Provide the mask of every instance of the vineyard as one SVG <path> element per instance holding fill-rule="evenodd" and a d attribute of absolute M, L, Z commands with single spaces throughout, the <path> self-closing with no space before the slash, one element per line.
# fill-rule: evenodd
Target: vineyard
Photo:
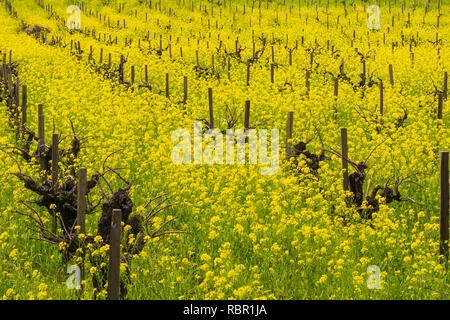
<path fill-rule="evenodd" d="M 0 0 L 0 297 L 7 300 L 50 299 L 202 300 L 207 299 L 450 299 L 448 152 L 450 148 L 450 114 L 448 96 L 448 72 L 450 68 L 450 5 L 440 0 L 126 0 Z"/>

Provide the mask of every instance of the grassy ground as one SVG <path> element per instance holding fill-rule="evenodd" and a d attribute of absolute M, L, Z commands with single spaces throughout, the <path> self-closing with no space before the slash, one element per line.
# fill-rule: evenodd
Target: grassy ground
<path fill-rule="evenodd" d="M 401 3 L 381 6 L 382 30 L 367 34 L 365 4 L 357 2 L 355 9 L 347 4 L 347 18 L 343 6 L 320 4 L 318 10 L 302 2 L 300 18 L 297 4 L 262 6 L 259 26 L 259 11 L 241 1 L 229 8 L 205 3 L 207 13 L 199 13 L 200 2 L 194 0 L 194 9 L 179 7 L 177 1 L 167 1 L 161 11 L 130 1 L 120 13 L 112 5 L 102 7 L 99 1 L 92 1 L 87 7 L 111 17 L 111 21 L 127 19 L 126 28 L 109 28 L 94 17 L 81 13 L 83 26 L 96 29 L 102 40 L 78 33 L 72 34 L 33 1 L 14 2 L 19 19 L 8 16 L 3 5 L 0 11 L 0 50 L 13 52 L 13 60 L 19 63 L 20 80 L 29 87 L 29 127 L 36 129 L 37 104 L 44 104 L 47 140 L 53 130 L 64 135 L 71 133 L 70 120 L 83 136 L 97 136 L 90 144 L 102 147 L 83 149 L 79 166 L 88 166 L 88 176 L 99 170 L 106 156 L 116 150 L 123 149 L 108 160 L 111 166 L 127 168 L 121 174 L 134 183 L 131 194 L 135 213 L 145 213 L 144 206 L 149 198 L 167 191 L 179 205 L 160 212 L 152 227 L 156 229 L 171 218 L 178 218 L 171 228 L 190 232 L 152 240 L 132 262 L 128 299 L 445 299 L 450 277 L 438 260 L 439 222 L 439 151 L 447 150 L 450 145 L 448 102 L 444 103 L 444 120 L 436 120 L 437 99 L 430 91 L 442 88 L 443 72 L 449 70 L 449 27 L 448 6 L 442 6 L 439 30 L 435 26 L 436 4 L 427 15 L 423 26 L 424 6 L 415 9 L 410 27 L 406 22 L 411 3 L 402 11 Z M 339 149 L 339 127 L 348 128 L 349 156 L 355 163 L 364 160 L 376 146 L 389 137 L 370 157 L 365 187 L 372 176 L 370 188 L 414 173 L 425 173 L 410 178 L 420 184 L 405 183 L 400 186 L 401 195 L 416 200 L 382 204 L 369 223 L 345 204 L 339 157 L 328 153 L 331 159 L 322 162 L 315 176 L 302 156 L 296 168 L 282 161 L 276 175 L 261 175 L 261 165 L 194 164 L 176 165 L 171 160 L 172 149 L 178 142 L 170 139 L 174 130 L 181 128 L 193 133 L 194 119 L 208 118 L 208 87 L 213 88 L 216 126 L 225 130 L 226 104 L 240 116 L 237 126 L 242 129 L 244 101 L 251 100 L 251 124 L 267 121 L 261 128 L 280 129 L 280 161 L 284 159 L 286 111 L 294 111 L 294 142 L 314 137 L 314 125 L 318 126 L 326 149 Z M 66 267 L 75 262 L 63 263 L 57 246 L 31 239 L 36 233 L 26 228 L 30 221 L 13 210 L 28 210 L 19 202 L 37 198 L 12 175 L 1 175 L 0 180 L 0 296 L 9 299 L 93 299 L 91 266 L 87 264 L 86 288 L 82 293 L 66 288 Z M 147 64 L 153 92 L 135 86 L 128 90 L 92 71 L 87 60 L 91 45 L 96 58 L 102 48 L 111 54 L 116 67 L 121 53 L 128 57 L 125 75 L 129 79 L 130 65 L 137 65 L 137 79 L 143 79 L 143 66 Z M 274 48 L 276 62 L 275 83 L 270 83 L 271 46 L 267 46 L 262 58 L 252 66 L 250 87 L 245 85 L 246 65 L 232 58 L 231 80 L 227 80 L 224 53 L 216 50 L 221 45 L 232 51 L 237 36 L 244 49 L 242 61 L 252 56 L 252 29 L 258 38 L 263 32 L 267 40 L 280 39 Z M 356 49 L 366 55 L 367 72 L 382 79 L 385 87 L 383 125 L 378 114 L 379 85 L 354 89 L 348 82 L 340 80 L 338 99 L 333 96 L 333 82 L 327 71 L 337 75 L 343 57 L 345 71 L 352 83 L 360 82 L 361 64 Z M 67 48 L 46 45 L 19 30 L 21 20 L 30 25 L 39 24 L 52 30 L 49 36 L 62 36 Z M 210 56 L 215 53 L 216 70 L 223 73 L 220 80 L 195 76 L 195 50 L 200 52 L 201 66 L 211 67 Z M 165 46 L 172 36 L 173 60 L 167 54 L 147 54 L 148 41 L 136 42 L 148 33 L 153 47 L 159 47 L 159 34 Z M 15 145 L 5 106 L 0 114 L 1 145 Z M 381 289 L 373 291 L 367 287 L 368 269 L 373 264 L 380 269 Z M 315 52 L 309 95 L 305 87 L 305 73 L 309 66 L 309 50 L 315 48 L 316 38 L 321 49 Z M 0 157 L 1 173 L 18 171 L 14 161 L 3 153 Z M 87 233 L 95 234 L 100 212 L 87 217 Z M 69 2 L 48 1 L 59 16 L 64 17 Z M 183 76 L 189 78 L 189 98 L 186 106 L 181 105 Z M 70 50 L 70 41 L 80 41 L 84 52 L 80 61 Z M 418 33 L 420 38 L 412 62 L 408 41 Z M 171 99 L 164 98 L 164 74 L 170 73 Z M 307 146 L 309 151 L 320 154 L 321 144 L 317 136 Z M 103 39 L 104 32 L 119 40 L 117 45 L 106 45 Z M 389 85 L 388 64 L 393 64 L 395 85 Z M 405 110 L 408 116 L 402 127 L 394 126 Z M 293 51 L 293 65 L 288 65 L 288 49 L 299 48 Z M 113 190 L 124 186 L 118 178 L 112 184 Z M 330 14 L 330 28 L 326 27 L 326 11 Z M 34 172 L 32 168 L 20 163 L 27 172 Z M 338 51 L 339 56 L 331 53 L 331 45 Z M 353 28 L 357 33 L 352 48 Z M 391 52 L 394 41 L 401 43 Z M 123 45 L 132 38 L 132 46 Z M 441 41 L 435 45 L 436 33 Z M 392 28 L 391 15 L 396 19 Z"/>

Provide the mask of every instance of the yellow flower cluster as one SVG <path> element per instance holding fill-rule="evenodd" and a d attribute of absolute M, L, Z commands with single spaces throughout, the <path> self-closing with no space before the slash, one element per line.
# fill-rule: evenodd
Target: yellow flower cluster
<path fill-rule="evenodd" d="M 450 149 L 449 102 L 444 101 L 443 120 L 437 120 L 437 95 L 432 92 L 442 90 L 444 72 L 450 70 L 450 16 L 441 15 L 439 30 L 436 26 L 437 9 L 433 6 L 424 18 L 425 0 L 413 11 L 409 7 L 402 12 L 401 5 L 381 8 L 381 31 L 368 31 L 366 24 L 366 1 L 344 9 L 342 4 L 317 9 L 306 2 L 268 1 L 260 9 L 240 0 L 233 7 L 202 2 L 205 11 L 199 12 L 200 1 L 194 0 L 194 11 L 175 0 L 163 1 L 163 11 L 155 10 L 139 0 L 127 0 L 124 13 L 100 0 L 89 1 L 88 10 L 81 13 L 82 32 L 71 32 L 53 16 L 68 18 L 65 1 L 44 0 L 56 12 L 49 20 L 34 0 L 15 2 L 19 19 L 12 18 L 0 7 L 0 52 L 12 52 L 12 59 L 19 63 L 20 82 L 28 87 L 29 128 L 36 130 L 37 105 L 43 103 L 47 132 L 71 133 L 70 119 L 78 132 L 104 148 L 85 148 L 76 164 L 97 170 L 112 151 L 124 150 L 107 160 L 110 168 L 126 168 L 120 173 L 134 182 L 131 194 L 135 210 L 145 213 L 149 194 L 168 192 L 178 205 L 165 210 L 151 222 L 155 231 L 176 215 L 176 229 L 189 231 L 188 235 L 172 234 L 152 240 L 132 262 L 129 299 L 389 299 L 446 298 L 430 289 L 447 292 L 449 275 L 439 259 L 439 169 L 439 151 Z M 294 111 L 293 143 L 309 141 L 306 150 L 319 155 L 322 148 L 339 150 L 340 127 L 348 129 L 349 158 L 356 163 L 365 159 L 378 146 L 368 161 L 364 191 L 416 172 L 422 173 L 401 184 L 399 193 L 416 201 L 387 202 L 378 195 L 379 207 L 369 222 L 346 204 L 346 194 L 342 189 L 340 157 L 329 152 L 316 171 L 309 166 L 307 157 L 299 156 L 297 163 L 281 161 L 277 175 L 260 175 L 262 165 L 174 164 L 171 158 L 173 131 L 182 127 L 192 133 L 194 119 L 208 119 L 208 87 L 213 89 L 215 128 L 227 129 L 228 110 L 236 110 L 236 128 L 242 128 L 245 100 L 251 101 L 250 127 L 265 120 L 261 128 L 280 129 L 280 146 L 286 144 L 286 112 Z M 59 275 L 65 273 L 57 252 L 68 247 L 65 242 L 54 248 L 40 242 L 31 242 L 25 219 L 13 212 L 29 194 L 14 176 L 1 174 L 17 170 L 15 162 L 3 153 L 0 157 L 0 231 L 0 296 L 6 299 L 77 299 L 77 292 L 68 289 Z M 92 68 L 99 65 L 101 51 L 104 65 L 111 53 L 113 69 L 118 69 L 121 54 L 128 58 L 124 66 L 124 80 L 131 82 L 131 66 L 135 66 L 135 84 L 119 85 Z M 96 266 L 86 265 L 88 275 L 96 276 L 107 264 L 109 247 L 99 235 L 84 252 L 101 262 Z M 47 44 L 18 30 L 22 19 L 29 26 L 40 25 L 49 29 Z M 14 145 L 6 112 L 0 114 L 0 146 Z M 383 115 L 379 110 L 379 79 L 384 85 Z M 253 58 L 253 44 L 257 60 L 250 65 L 250 82 L 246 84 L 247 60 Z M 94 290 L 88 280 L 82 298 L 91 298 Z M 188 78 L 188 100 L 183 104 L 183 79 Z M 338 96 L 334 95 L 333 84 L 342 69 L 345 74 L 339 77 Z M 23 173 L 35 172 L 33 166 L 21 162 Z M 87 226 L 96 225 L 99 216 L 87 216 Z M 165 96 L 165 73 L 169 75 L 169 100 Z M 394 85 L 390 85 L 388 64 L 393 65 Z M 365 85 L 361 85 L 362 58 L 365 62 Z M 73 262 L 79 265 L 88 261 L 78 254 Z M 135 245 L 139 240 L 131 236 L 122 242 Z M 214 54 L 214 71 L 221 79 L 201 74 L 211 73 Z M 378 266 L 380 273 L 368 274 L 370 266 Z M 306 69 L 310 72 L 309 91 L 305 85 Z M 273 84 L 270 78 L 270 64 L 275 63 Z M 50 45 L 52 36 L 66 45 Z M 99 291 L 96 298 L 106 298 L 106 290 Z M 441 12 L 449 12 L 449 4 L 442 4 Z M 81 43 L 81 55 L 71 44 Z M 382 289 L 370 289 L 368 283 L 376 286 L 378 280 Z M 145 66 L 152 91 L 145 83 Z M 229 78 L 227 72 L 227 57 L 231 57 Z M 121 273 L 129 268 L 122 262 Z"/>

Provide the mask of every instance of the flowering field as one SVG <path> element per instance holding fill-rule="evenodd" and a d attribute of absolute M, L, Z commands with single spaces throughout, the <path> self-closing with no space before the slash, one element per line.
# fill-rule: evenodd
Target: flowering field
<path fill-rule="evenodd" d="M 131 219 L 122 223 L 121 297 L 130 299 L 448 299 L 450 290 L 448 264 L 439 253 L 440 218 L 439 153 L 450 149 L 450 114 L 445 74 L 450 68 L 450 5 L 434 0 L 363 1 L 219 0 L 108 1 L 0 0 L 0 56 L 13 74 L 11 82 L 27 86 L 27 133 L 17 123 L 23 100 L 7 99 L 8 81 L 0 83 L 0 297 L 6 299 L 106 299 L 109 240 L 101 228 L 108 209 L 127 209 Z M 271 160 L 269 164 L 254 154 L 247 139 L 246 161 L 225 162 L 225 139 L 220 151 L 216 144 L 226 129 L 253 129 L 261 134 L 267 128 Z M 45 122 L 44 154 L 51 156 L 52 133 L 60 133 L 59 149 L 70 152 L 62 153 L 55 189 L 47 188 L 53 174 L 43 155 L 35 161 L 38 142 L 30 133 L 38 132 L 38 105 L 42 105 Z M 68 216 L 76 197 L 67 186 L 78 182 L 78 169 L 86 166 L 89 191 L 85 234 Z M 208 129 L 202 140 L 203 160 L 195 145 L 182 162 L 175 159 L 183 138 L 193 143 L 199 125 L 200 135 Z M 82 290 L 68 287 L 68 266 L 83 266 Z M 347 129 L 348 157 L 342 156 L 341 127 Z M 344 191 L 342 162 L 348 163 L 348 187 Z M 125 202 L 112 201 L 126 188 Z M 146 224 L 132 224 L 141 217 L 150 217 Z M 370 15 L 380 13 L 379 27 Z M 244 111 L 247 100 L 250 105 L 247 122 Z M 376 5 L 380 11 L 368 12 L 369 5 Z M 276 169 L 268 174 L 262 174 L 269 165 Z M 56 231 L 51 233 L 53 215 L 56 220 Z M 72 141 L 83 142 L 76 152 Z M 213 149 L 214 158 L 208 160 L 207 151 Z M 293 111 L 292 129 L 287 114 Z M 60 222 L 71 220 L 71 227 Z"/>

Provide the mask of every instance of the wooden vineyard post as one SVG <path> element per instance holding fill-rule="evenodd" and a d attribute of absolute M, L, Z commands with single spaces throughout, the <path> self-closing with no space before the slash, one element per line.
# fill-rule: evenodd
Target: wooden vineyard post
<path fill-rule="evenodd" d="M 395 86 L 394 85 L 393 69 L 392 64 L 389 64 L 389 72 L 390 82 L 391 86 Z"/>
<path fill-rule="evenodd" d="M 165 94 L 168 99 L 169 97 L 169 75 L 170 74 L 166 73 L 165 78 Z"/>
<path fill-rule="evenodd" d="M 448 245 L 449 239 L 449 151 L 441 151 L 440 154 L 440 255 L 444 256 L 445 261 L 448 261 L 449 255 Z"/>
<path fill-rule="evenodd" d="M 187 76 L 184 76 L 183 81 L 183 93 L 184 91 L 183 100 L 183 104 L 186 104 L 187 102 L 188 91 L 188 87 Z"/>
<path fill-rule="evenodd" d="M 441 94 L 438 94 L 438 113 L 437 117 L 438 119 L 442 120 L 442 116 L 443 102 L 443 93 L 439 93 Z"/>
<path fill-rule="evenodd" d="M 306 85 L 305 83 L 307 90 L 307 94 L 309 94 L 310 90 L 310 72 L 308 69 L 306 72 Z"/>
<path fill-rule="evenodd" d="M 121 217 L 122 213 L 120 209 L 113 209 L 112 217 L 111 221 L 110 238 L 110 255 L 109 264 L 108 275 L 107 300 L 119 300 L 120 278 L 120 255 L 121 233 Z"/>
<path fill-rule="evenodd" d="M 348 157 L 348 153 L 347 132 L 347 128 L 343 127 L 340 129 L 341 135 L 341 148 L 343 176 L 343 190 L 348 192 L 349 188 L 349 184 L 348 165 L 348 160 L 347 162 Z"/>
<path fill-rule="evenodd" d="M 249 86 L 250 76 L 250 60 L 247 60 L 247 72 L 246 81 L 246 85 Z"/>
<path fill-rule="evenodd" d="M 131 66 L 131 84 L 134 84 L 135 80 L 135 66 L 133 66 L 135 65 Z"/>
<path fill-rule="evenodd" d="M 363 73 L 363 79 L 366 79 L 366 62 L 364 59 L 362 63 Z"/>
<path fill-rule="evenodd" d="M 6 75 L 7 75 L 6 79 L 8 94 L 12 96 L 13 89 L 12 78 L 12 74 L 11 70 L 7 70 L 10 68 L 6 68 Z"/>
<path fill-rule="evenodd" d="M 16 127 L 16 142 L 19 138 L 20 132 L 20 122 L 19 117 L 20 97 L 20 81 L 18 77 L 16 78 L 16 82 L 14 86 L 15 109 L 14 112 L 14 124 Z"/>
<path fill-rule="evenodd" d="M 41 158 L 40 155 L 44 150 L 43 149 L 45 145 L 45 120 L 43 112 L 43 105 L 39 103 L 38 108 L 38 159 L 40 166 L 40 170 L 43 171 L 46 169 L 45 164 L 45 159 Z"/>
<path fill-rule="evenodd" d="M 293 123 L 293 111 L 288 111 L 287 116 L 286 136 L 286 159 L 289 160 L 291 153 L 291 143 L 288 141 L 292 139 Z"/>
<path fill-rule="evenodd" d="M 209 120 L 210 125 L 210 129 L 213 129 L 214 127 L 213 107 L 213 101 L 212 92 L 212 88 L 208 88 L 208 93 L 209 111 L 209 116 L 210 122 Z"/>
<path fill-rule="evenodd" d="M 272 62 L 270 66 L 271 70 L 270 68 L 270 75 L 271 83 L 274 83 L 274 65 Z"/>
<path fill-rule="evenodd" d="M 24 85 L 22 87 L 22 102 L 21 106 L 22 120 L 21 119 L 22 125 L 22 137 L 24 137 L 25 132 L 25 128 L 27 120 L 27 87 L 28 86 Z"/>
<path fill-rule="evenodd" d="M 148 67 L 149 66 L 145 65 L 145 84 L 148 85 Z"/>
<path fill-rule="evenodd" d="M 271 49 L 271 60 L 273 65 L 275 61 L 274 60 L 274 48 L 272 44 Z"/>
<path fill-rule="evenodd" d="M 338 90 L 339 84 L 338 79 L 336 76 L 334 79 L 334 98 L 337 99 L 338 95 Z"/>
<path fill-rule="evenodd" d="M 246 131 L 249 127 L 250 109 L 250 101 L 248 100 L 246 101 L 245 102 L 244 119 L 244 127 Z"/>
<path fill-rule="evenodd" d="M 59 134 L 55 133 L 53 133 L 52 138 L 52 188 L 56 191 L 58 183 L 58 178 L 59 174 L 58 174 L 59 152 Z M 53 212 L 52 223 L 52 231 L 55 235 L 56 234 L 57 222 L 57 217 L 55 212 Z"/>
<path fill-rule="evenodd" d="M 15 113 L 14 118 L 15 116 L 16 120 L 18 119 L 18 115 L 20 102 L 20 79 L 18 78 L 16 78 L 16 82 L 14 85 L 14 97 L 15 109 Z"/>
<path fill-rule="evenodd" d="M 380 114 L 383 115 L 383 102 L 384 104 L 383 99 L 384 99 L 383 96 L 383 83 L 381 79 L 379 87 L 380 89 Z"/>
<path fill-rule="evenodd" d="M 333 78 L 334 84 L 334 100 L 333 113 L 333 117 L 334 121 L 337 121 L 338 113 L 338 102 L 337 104 L 338 95 L 339 83 L 339 79 L 336 77 Z"/>
<path fill-rule="evenodd" d="M 444 78 L 443 93 L 444 99 L 447 100 L 448 84 L 448 76 L 447 72 L 444 72 Z"/>
<path fill-rule="evenodd" d="M 55 190 L 57 188 L 58 178 L 58 172 L 59 152 L 59 134 L 55 133 L 53 133 L 52 138 L 52 186 Z"/>

